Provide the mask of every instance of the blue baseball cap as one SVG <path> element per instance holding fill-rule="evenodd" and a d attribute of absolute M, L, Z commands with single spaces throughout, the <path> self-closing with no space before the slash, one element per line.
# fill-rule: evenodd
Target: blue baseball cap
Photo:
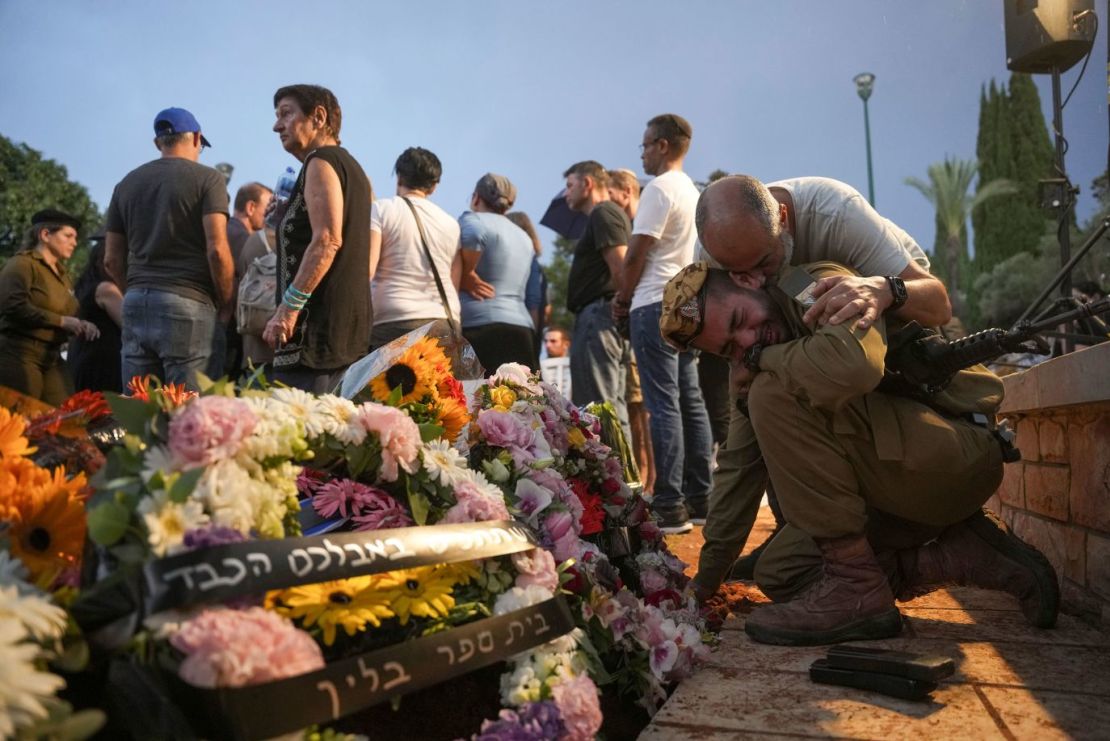
<path fill-rule="evenodd" d="M 170 107 L 157 114 L 154 120 L 154 130 L 156 135 L 201 132 L 200 124 L 192 113 L 182 108 Z M 212 147 L 202 133 L 201 141 L 204 147 Z"/>

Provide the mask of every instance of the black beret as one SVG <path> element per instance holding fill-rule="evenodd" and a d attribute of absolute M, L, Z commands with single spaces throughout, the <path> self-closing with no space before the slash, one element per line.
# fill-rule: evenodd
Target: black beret
<path fill-rule="evenodd" d="M 72 227 L 78 231 L 81 227 L 82 223 L 80 219 L 71 215 L 56 209 L 44 209 L 37 212 L 33 215 L 31 220 L 32 226 L 43 224 L 58 224 Z"/>

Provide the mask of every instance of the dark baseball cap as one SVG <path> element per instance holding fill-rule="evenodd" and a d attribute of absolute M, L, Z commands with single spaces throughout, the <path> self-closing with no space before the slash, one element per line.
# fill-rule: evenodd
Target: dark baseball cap
<path fill-rule="evenodd" d="M 191 133 L 201 133 L 200 124 L 192 113 L 182 108 L 171 107 L 159 112 L 154 119 L 154 132 L 159 136 L 168 134 Z M 201 141 L 204 147 L 211 147 L 210 142 L 201 134 Z"/>

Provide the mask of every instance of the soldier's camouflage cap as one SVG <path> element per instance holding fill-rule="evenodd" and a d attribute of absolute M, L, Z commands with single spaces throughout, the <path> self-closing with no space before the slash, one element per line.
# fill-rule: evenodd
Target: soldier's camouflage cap
<path fill-rule="evenodd" d="M 689 350 L 689 343 L 700 334 L 704 326 L 705 312 L 705 287 L 709 272 L 709 264 L 701 260 L 685 267 L 669 280 L 664 289 L 660 325 L 660 331 L 664 340 L 679 351 Z"/>

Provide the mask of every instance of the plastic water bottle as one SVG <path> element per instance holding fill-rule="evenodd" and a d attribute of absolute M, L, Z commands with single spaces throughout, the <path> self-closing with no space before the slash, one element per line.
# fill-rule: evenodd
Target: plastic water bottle
<path fill-rule="evenodd" d="M 285 170 L 279 178 L 273 193 L 273 200 L 274 206 L 266 220 L 267 225 L 276 229 L 284 215 L 288 202 L 296 183 L 297 173 L 291 166 L 287 166 Z"/>

